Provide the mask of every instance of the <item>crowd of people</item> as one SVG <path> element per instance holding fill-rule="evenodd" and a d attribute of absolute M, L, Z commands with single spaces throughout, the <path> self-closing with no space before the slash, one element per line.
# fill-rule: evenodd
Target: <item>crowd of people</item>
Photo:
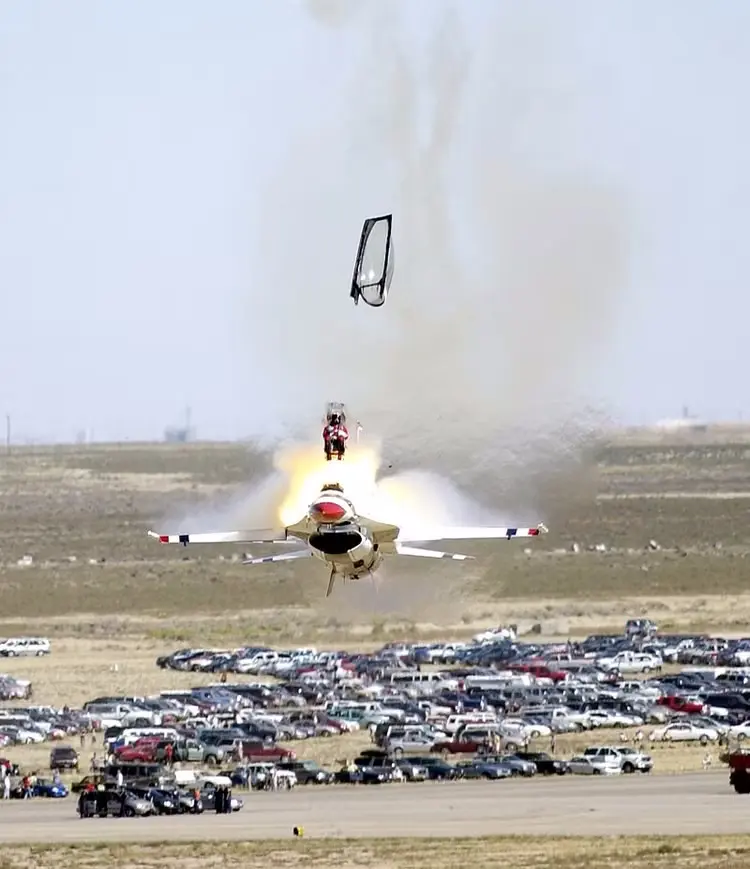
<path fill-rule="evenodd" d="M 2 799 L 7 800 L 11 799 L 13 788 L 13 780 L 20 778 L 19 786 L 21 798 L 26 799 L 32 799 L 37 783 L 37 773 L 35 772 L 25 774 L 21 777 L 18 765 L 7 762 L 0 761 L 0 779 L 2 794 Z M 52 784 L 62 786 L 62 781 L 60 777 L 59 772 L 55 771 L 52 776 Z"/>

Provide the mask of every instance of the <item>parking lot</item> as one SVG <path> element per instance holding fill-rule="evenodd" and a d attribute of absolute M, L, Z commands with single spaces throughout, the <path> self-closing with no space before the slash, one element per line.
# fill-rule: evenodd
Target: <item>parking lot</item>
<path fill-rule="evenodd" d="M 468 641 L 416 645 L 397 642 L 369 652 L 244 647 L 237 649 L 181 649 L 152 658 L 142 684 L 173 684 L 160 691 L 96 693 L 78 706 L 34 704 L 34 680 L 19 677 L 54 662 L 55 645 L 45 655 L 5 657 L 0 722 L 1 757 L 11 770 L 9 798 L 0 810 L 14 821 L 14 836 L 110 836 L 127 827 L 127 837 L 194 836 L 196 823 L 219 836 L 247 834 L 247 827 L 260 824 L 257 835 L 287 834 L 296 824 L 329 835 L 422 835 L 528 831 L 562 833 L 579 823 L 593 832 L 669 832 L 669 824 L 737 832 L 745 803 L 731 788 L 719 755 L 748 736 L 745 688 L 747 643 L 701 636 L 663 636 L 651 625 L 638 630 L 562 643 L 536 643 L 516 636 L 512 628 L 489 629 Z M 146 817 L 134 820 L 77 819 L 87 791 L 111 813 Z M 230 812 L 216 812 L 225 786 Z M 79 832 L 60 832 L 72 820 Z"/>

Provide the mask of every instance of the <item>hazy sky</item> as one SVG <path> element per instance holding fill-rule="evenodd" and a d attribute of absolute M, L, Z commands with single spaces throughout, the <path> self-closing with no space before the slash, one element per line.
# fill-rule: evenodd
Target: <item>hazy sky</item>
<path fill-rule="evenodd" d="M 750 369 L 750 142 L 745 93 L 750 79 L 750 4 L 745 0 L 632 0 L 628 3 L 576 0 L 464 0 L 455 4 L 463 48 L 451 61 L 454 25 L 444 30 L 449 3 L 429 0 L 371 4 L 269 0 L 0 0 L 0 413 L 10 412 L 17 436 L 69 439 L 89 427 L 98 439 L 158 437 L 190 404 L 201 437 L 243 437 L 315 413 L 341 388 L 365 390 L 373 377 L 379 403 L 389 401 L 383 377 L 396 316 L 403 340 L 440 355 L 447 369 L 460 365 L 461 346 L 472 349 L 471 380 L 486 403 L 503 401 L 503 385 L 529 380 L 529 362 L 574 380 L 577 402 L 594 401 L 627 422 L 647 422 L 689 410 L 708 418 L 750 417 L 745 375 Z M 353 308 L 347 292 L 360 225 L 366 215 L 393 210 L 397 270 L 385 309 Z M 429 135 L 429 111 L 453 113 L 431 136 L 441 143 L 442 200 L 432 205 L 431 160 L 417 158 L 416 133 Z M 446 274 L 425 220 L 439 208 L 456 254 L 453 272 Z M 483 330 L 464 327 L 450 314 L 458 341 L 424 314 L 458 299 Z M 471 169 L 503 164 L 497 193 L 478 195 L 489 169 L 469 180 Z M 545 241 L 559 234 L 568 270 L 560 282 Z M 417 83 L 405 79 L 406 61 L 423 68 Z M 495 279 L 501 303 L 485 308 Z M 358 355 L 358 347 L 378 345 L 382 355 Z M 409 362 L 398 361 L 399 376 L 410 377 Z M 574 216 L 585 195 L 586 220 Z M 486 320 L 497 318 L 494 342 Z"/>

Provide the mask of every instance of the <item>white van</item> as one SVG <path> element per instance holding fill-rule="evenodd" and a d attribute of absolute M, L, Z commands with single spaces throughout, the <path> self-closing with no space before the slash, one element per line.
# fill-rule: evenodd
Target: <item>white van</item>
<path fill-rule="evenodd" d="M 436 672 L 429 672 L 409 671 L 407 672 L 394 672 L 390 678 L 391 685 L 404 689 L 409 693 L 432 693 L 442 690 L 454 691 L 458 689 L 458 679 Z"/>
<path fill-rule="evenodd" d="M 145 727 L 141 728 L 126 728 L 118 736 L 113 739 L 109 740 L 109 743 L 121 742 L 127 745 L 131 745 L 144 738 L 155 737 L 166 740 L 179 740 L 179 733 L 175 728 L 165 727 Z"/>
<path fill-rule="evenodd" d="M 464 689 L 468 691 L 471 687 L 486 690 L 502 690 L 511 683 L 515 674 L 508 671 L 506 673 L 496 672 L 493 674 L 472 674 L 465 677 L 463 681 Z"/>
<path fill-rule="evenodd" d="M 50 654 L 51 648 L 50 641 L 45 638 L 33 638 L 24 637 L 20 638 L 12 638 L 0 640 L 0 656 L 8 657 L 25 656 L 41 656 Z"/>
<path fill-rule="evenodd" d="M 494 712 L 480 711 L 472 711 L 467 713 L 455 714 L 450 715 L 445 722 L 443 728 L 447 733 L 451 735 L 468 726 L 485 726 L 497 724 L 498 720 L 497 716 Z"/>

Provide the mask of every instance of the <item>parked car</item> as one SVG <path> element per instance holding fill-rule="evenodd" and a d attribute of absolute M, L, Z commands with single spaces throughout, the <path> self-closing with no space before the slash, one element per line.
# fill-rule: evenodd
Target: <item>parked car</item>
<path fill-rule="evenodd" d="M 494 755 L 481 758 L 484 762 L 495 763 L 499 764 L 510 769 L 512 776 L 519 776 L 530 777 L 536 775 L 537 771 L 536 763 L 522 758 L 517 755 Z"/>
<path fill-rule="evenodd" d="M 569 772 L 566 761 L 556 759 L 544 752 L 534 752 L 518 751 L 514 756 L 526 761 L 533 762 L 539 774 L 546 775 L 561 775 Z"/>
<path fill-rule="evenodd" d="M 78 770 L 79 766 L 79 757 L 78 752 L 71 746 L 63 745 L 53 747 L 50 752 L 49 767 L 51 771 L 64 770 Z"/>
<path fill-rule="evenodd" d="M 437 757 L 431 757 L 412 756 L 401 758 L 400 763 L 412 763 L 425 769 L 428 780 L 453 780 L 459 777 L 459 773 L 457 767 Z"/>
<path fill-rule="evenodd" d="M 719 732 L 715 729 L 697 725 L 692 722 L 676 722 L 654 730 L 649 735 L 649 739 L 653 741 L 698 741 L 704 745 L 719 739 Z"/>
<path fill-rule="evenodd" d="M 69 790 L 66 785 L 59 781 L 42 778 L 37 778 L 36 782 L 32 788 L 32 795 L 36 797 L 59 798 L 63 798 L 68 796 Z"/>
<path fill-rule="evenodd" d="M 316 762 L 312 760 L 295 760 L 293 761 L 283 761 L 276 765 L 278 769 L 291 771 L 295 773 L 298 783 L 302 785 L 307 784 L 331 784 L 334 780 L 334 774 L 323 768 Z"/>
<path fill-rule="evenodd" d="M 0 640 L 0 656 L 7 657 L 30 656 L 41 656 L 50 654 L 51 649 L 51 645 L 49 640 L 45 638 L 33 638 L 23 637 L 21 638 L 12 638 Z"/>
<path fill-rule="evenodd" d="M 581 775 L 606 775 L 621 774 L 621 770 L 620 758 L 578 755 L 567 761 L 568 768 L 571 773 Z"/>
<path fill-rule="evenodd" d="M 124 817 L 146 816 L 152 814 L 154 810 L 150 800 L 146 800 L 127 790 L 103 789 L 105 790 L 85 791 L 81 792 L 78 803 L 78 811 L 81 817 L 105 817 L 109 816 Z"/>
<path fill-rule="evenodd" d="M 510 778 L 513 774 L 511 767 L 496 760 L 481 758 L 467 761 L 461 761 L 456 765 L 459 777 L 467 779 L 472 778 L 497 779 Z"/>

